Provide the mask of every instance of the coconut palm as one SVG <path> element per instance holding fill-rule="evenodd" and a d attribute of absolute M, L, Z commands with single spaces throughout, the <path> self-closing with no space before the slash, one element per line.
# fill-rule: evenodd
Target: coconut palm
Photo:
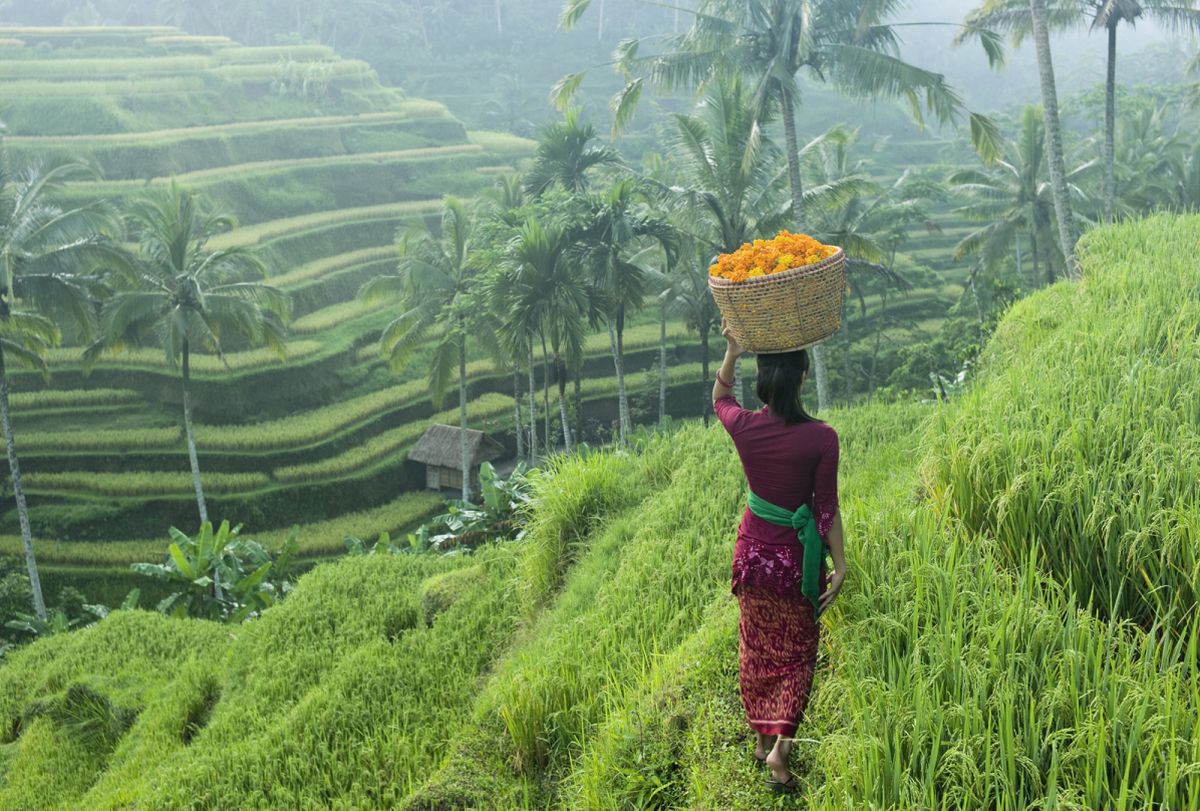
<path fill-rule="evenodd" d="M 237 225 L 230 215 L 205 213 L 192 193 L 175 185 L 149 192 L 129 205 L 126 216 L 139 244 L 136 262 L 109 277 L 113 292 L 102 308 L 100 337 L 88 347 L 84 357 L 89 369 L 104 350 L 117 349 L 152 338 L 160 342 L 170 369 L 181 369 L 184 427 L 201 525 L 209 520 L 194 437 L 190 385 L 190 361 L 192 353 L 203 348 L 223 356 L 226 336 L 233 335 L 251 344 L 265 344 L 285 359 L 284 324 L 291 311 L 287 295 L 264 282 L 268 269 L 254 253 L 242 247 L 210 249 L 210 238 Z"/>
<path fill-rule="evenodd" d="M 1200 11 L 1195 0 L 1047 0 L 1045 18 L 1050 29 L 1060 29 L 1087 26 L 1092 30 L 1105 30 L 1107 45 L 1103 150 L 1104 177 L 1103 200 L 1103 214 L 1105 222 L 1112 222 L 1117 202 L 1115 170 L 1117 34 L 1122 22 L 1132 26 L 1143 17 L 1152 19 L 1170 30 L 1177 32 L 1200 32 Z M 956 39 L 959 43 L 982 30 L 1010 33 L 1015 47 L 1034 32 L 1029 0 L 990 0 L 967 15 L 966 26 Z"/>
<path fill-rule="evenodd" d="M 616 56 L 617 67 L 628 78 L 625 86 L 612 101 L 615 132 L 632 120 L 646 75 L 659 88 L 704 87 L 724 75 L 739 75 L 754 81 L 754 107 L 763 121 L 772 109 L 782 113 L 792 200 L 792 223 L 802 231 L 805 226 L 800 147 L 796 126 L 800 94 L 799 78 L 802 72 L 815 81 L 828 82 L 851 96 L 906 99 L 918 121 L 927 111 L 943 122 L 955 119 L 964 110 L 961 100 L 940 74 L 924 70 L 899 59 L 899 35 L 888 21 L 901 4 L 896 0 L 702 0 L 687 32 L 666 38 L 666 46 L 656 54 L 641 56 L 638 40 L 623 41 Z M 970 114 L 972 139 L 981 153 L 989 158 L 995 154 L 995 128 L 985 117 Z M 827 408 L 829 397 L 823 350 L 817 345 L 813 354 L 820 409 Z M 581 83 L 583 72 L 567 75 L 555 87 L 556 102 L 565 105 Z M 562 17 L 563 27 L 573 26 L 590 4 L 590 0 L 567 0 Z M 991 58 L 996 58 L 991 39 L 983 40 Z"/>
<path fill-rule="evenodd" d="M 542 345 L 543 361 L 543 388 L 545 411 L 545 446 L 550 449 L 549 424 L 549 363 L 553 358 L 558 374 L 559 400 L 564 446 L 569 453 L 572 445 L 566 406 L 564 365 L 577 365 L 582 355 L 587 315 L 591 309 L 589 283 L 575 269 L 568 256 L 570 238 L 564 229 L 556 224 L 543 225 L 538 217 L 530 217 L 507 246 L 508 260 L 501 273 L 496 274 L 497 296 L 503 299 L 508 316 L 498 332 L 508 344 L 516 346 L 536 336 Z"/>
<path fill-rule="evenodd" d="M 811 232 L 825 242 L 842 246 L 846 254 L 848 297 L 843 301 L 858 300 L 861 314 L 866 317 L 866 289 L 906 291 L 911 285 L 894 270 L 895 252 L 915 226 L 936 234 L 940 229 L 927 213 L 926 205 L 933 192 L 929 184 L 906 172 L 887 186 L 871 180 L 869 161 L 853 158 L 859 130 L 837 126 L 827 132 L 813 150 L 805 164 L 807 184 L 814 190 L 814 202 L 810 207 Z M 844 344 L 844 383 L 847 405 L 851 404 L 852 395 L 850 365 L 852 343 L 848 307 L 844 306 L 839 341 Z"/>
<path fill-rule="evenodd" d="M 547 126 L 540 135 L 532 165 L 524 176 L 524 190 L 531 195 L 540 196 L 555 186 L 577 194 L 588 190 L 590 181 L 589 171 L 595 168 L 620 164 L 619 154 L 612 148 L 591 143 L 598 137 L 592 124 L 582 122 L 577 107 L 565 111 L 564 120 Z"/>
<path fill-rule="evenodd" d="M 401 313 L 383 329 L 379 342 L 381 354 L 388 359 L 393 371 L 402 372 L 415 350 L 423 345 L 435 325 L 446 325 L 435 341 L 428 371 L 431 397 L 435 409 L 440 409 L 456 369 L 458 381 L 461 465 L 462 469 L 461 499 L 470 501 L 470 457 L 467 433 L 466 344 L 472 304 L 466 300 L 479 268 L 472 263 L 472 216 L 462 201 L 452 196 L 444 198 L 439 230 L 435 232 L 429 228 L 414 230 L 404 235 L 399 244 L 400 256 L 396 274 L 377 276 L 360 287 L 359 297 L 370 302 L 391 298 L 400 300 Z"/>
<path fill-rule="evenodd" d="M 1003 158 L 990 167 L 957 170 L 947 180 L 967 201 L 955 212 L 980 225 L 955 245 L 954 258 L 977 257 L 969 279 L 972 285 L 978 271 L 994 272 L 1001 262 L 1015 255 L 1018 275 L 1022 275 L 1022 239 L 1029 239 L 1031 270 L 1028 281 L 1031 287 L 1052 283 L 1064 268 L 1063 255 L 1056 236 L 1052 192 L 1046 178 L 1047 158 L 1043 115 L 1036 105 L 1029 105 L 1023 111 L 1016 140 L 1006 143 Z M 1086 199 L 1080 180 L 1096 167 L 1096 162 L 1088 162 L 1073 169 L 1067 177 L 1069 187 L 1077 202 Z"/>
<path fill-rule="evenodd" d="M 648 198 L 634 178 L 623 178 L 616 181 L 603 195 L 585 198 L 582 223 L 570 232 L 576 254 L 592 270 L 595 287 L 602 291 L 609 308 L 606 314 L 618 388 L 620 439 L 624 444 L 632 430 L 624 373 L 624 325 L 626 314 L 643 306 L 646 297 L 649 270 L 633 258 L 649 242 L 655 242 L 666 252 L 668 263 L 672 262 L 676 243 L 675 232 L 667 221 L 650 213 L 646 202 Z"/>
<path fill-rule="evenodd" d="M 682 316 L 687 329 L 696 331 L 700 336 L 702 372 L 700 390 L 700 406 L 704 422 L 707 427 L 712 409 L 709 401 L 711 384 L 709 339 L 719 328 L 721 315 L 708 286 L 708 281 L 710 262 L 701 256 L 695 239 L 685 234 L 681 236 L 675 263 L 669 267 L 668 283 L 658 295 L 657 300 L 663 308 L 669 308 Z"/>
<path fill-rule="evenodd" d="M 43 621 L 47 616 L 34 553 L 29 518 L 9 410 L 8 363 L 14 361 L 47 374 L 46 349 L 59 342 L 62 332 L 56 321 L 68 325 L 86 340 L 94 334 L 95 320 L 92 293 L 98 270 L 122 265 L 128 259 L 112 240 L 120 231 L 119 219 L 111 208 L 99 203 L 66 208 L 51 202 L 50 196 L 67 181 L 95 178 L 94 171 L 80 164 L 63 164 L 51 167 L 34 166 L 15 173 L 5 154 L 0 151 L 0 421 L 3 427 L 11 478 L 36 616 Z"/>

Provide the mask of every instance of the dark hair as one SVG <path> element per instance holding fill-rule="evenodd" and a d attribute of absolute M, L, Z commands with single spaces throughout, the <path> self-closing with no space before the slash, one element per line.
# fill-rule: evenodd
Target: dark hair
<path fill-rule="evenodd" d="M 809 368 L 809 356 L 807 350 L 802 349 L 787 352 L 757 354 L 756 393 L 759 399 L 767 405 L 771 413 L 782 418 L 787 425 L 807 422 L 821 422 L 805 411 L 800 399 L 802 377 Z"/>

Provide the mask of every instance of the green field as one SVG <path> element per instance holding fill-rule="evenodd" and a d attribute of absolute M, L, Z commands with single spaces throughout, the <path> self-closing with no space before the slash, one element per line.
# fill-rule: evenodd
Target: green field
<path fill-rule="evenodd" d="M 0 713 L 11 733 L 0 747 L 0 806 L 17 808 L 230 807 L 545 808 L 763 808 L 765 801 L 737 688 L 737 607 L 728 590 L 732 536 L 746 494 L 740 462 L 722 427 L 689 421 L 675 433 L 656 434 L 634 450 L 553 457 L 536 480 L 525 540 L 486 545 L 470 555 L 375 555 L 319 564 L 284 603 L 240 628 L 121 610 L 92 628 L 43 640 L 9 655 L 0 687 Z M 1035 293 L 1004 319 L 967 396 L 945 404 L 875 404 L 826 414 L 841 438 L 840 495 L 851 575 L 835 606 L 824 617 L 816 692 L 797 742 L 803 793 L 780 808 L 1196 808 L 1200 792 L 1200 633 L 1195 600 L 1197 480 L 1190 438 L 1197 419 L 1200 305 L 1184 248 L 1200 239 L 1200 218 L 1159 217 L 1089 233 L 1081 245 L 1085 278 Z M 1157 557 L 1129 557 L 1148 536 L 1172 541 Z M 1144 577 L 1167 586 L 1168 601 L 1137 585 Z M 112 546 L 111 561 L 139 550 Z M 1136 305 L 1138 320 L 1118 317 Z"/>

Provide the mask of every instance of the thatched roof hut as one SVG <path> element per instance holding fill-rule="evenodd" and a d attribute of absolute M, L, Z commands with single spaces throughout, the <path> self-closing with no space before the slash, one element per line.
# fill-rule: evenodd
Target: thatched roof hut
<path fill-rule="evenodd" d="M 432 424 L 408 453 L 408 460 L 426 464 L 426 486 L 430 489 L 454 488 L 462 490 L 460 428 L 443 424 Z M 493 460 L 505 454 L 504 446 L 483 432 L 475 429 L 466 429 L 471 472 L 470 491 L 476 494 L 479 490 L 478 468 L 483 462 Z"/>

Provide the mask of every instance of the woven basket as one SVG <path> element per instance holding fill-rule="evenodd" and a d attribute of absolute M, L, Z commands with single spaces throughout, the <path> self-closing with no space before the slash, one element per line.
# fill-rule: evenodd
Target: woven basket
<path fill-rule="evenodd" d="M 778 353 L 810 347 L 832 336 L 839 328 L 845 290 L 845 253 L 839 247 L 835 254 L 817 263 L 738 282 L 710 275 L 709 284 L 713 296 L 734 338 L 743 349 L 759 353 Z"/>

